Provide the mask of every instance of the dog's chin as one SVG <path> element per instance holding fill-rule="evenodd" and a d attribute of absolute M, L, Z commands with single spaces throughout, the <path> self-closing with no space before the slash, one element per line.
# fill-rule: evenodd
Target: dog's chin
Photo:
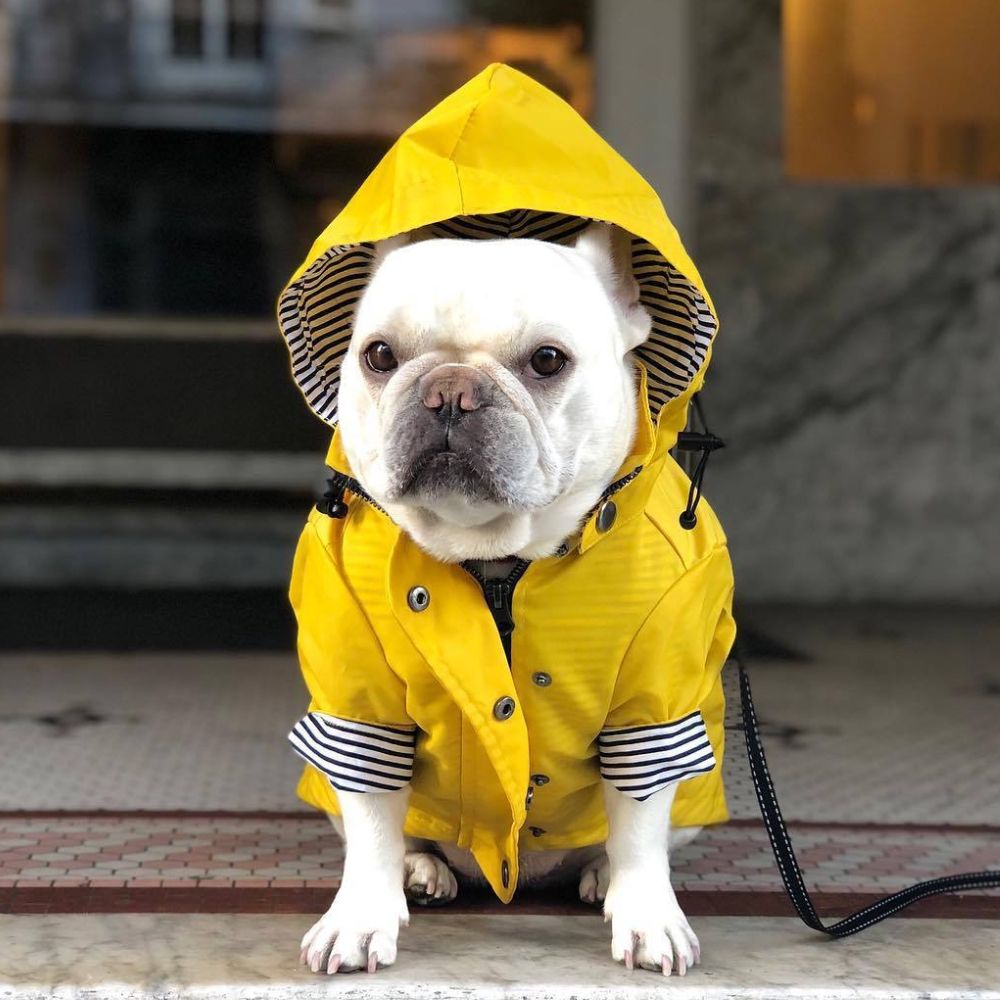
<path fill-rule="evenodd" d="M 427 453 L 415 460 L 398 479 L 390 499 L 399 503 L 430 508 L 446 502 L 450 507 L 457 501 L 460 506 L 473 510 L 479 509 L 485 517 L 494 517 L 499 510 L 515 511 L 518 506 L 509 484 L 504 482 L 490 470 L 482 470 L 471 456 L 451 450 Z"/>

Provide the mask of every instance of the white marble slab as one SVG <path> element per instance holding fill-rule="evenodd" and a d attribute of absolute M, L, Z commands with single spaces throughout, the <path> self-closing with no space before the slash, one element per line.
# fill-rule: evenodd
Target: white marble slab
<path fill-rule="evenodd" d="M 610 960 L 608 930 L 597 917 L 493 916 L 435 914 L 415 914 L 411 927 L 404 931 L 399 964 L 375 975 L 315 976 L 297 966 L 297 941 L 310 922 L 307 916 L 119 915 L 0 917 L 0 997 L 21 1000 L 43 998 L 242 1000 L 320 997 L 456 1000 L 551 1000 L 674 997 L 678 1000 L 918 1000 L 1000 1000 L 1000 924 L 981 921 L 896 920 L 848 941 L 828 943 L 789 919 L 709 918 L 696 921 L 706 961 L 683 979 L 666 979 L 645 971 L 628 972 Z"/>
<path fill-rule="evenodd" d="M 782 4 L 774 0 L 702 0 L 691 4 L 695 94 L 691 133 L 697 240 L 684 234 L 721 317 L 721 328 L 703 399 L 711 428 L 730 445 L 709 464 L 705 495 L 723 519 L 736 567 L 737 595 L 744 601 L 996 604 L 1000 596 L 1000 536 L 995 515 L 1000 503 L 1000 336 L 1000 188 L 996 184 L 920 186 L 907 184 L 809 182 L 788 177 L 783 160 Z"/>

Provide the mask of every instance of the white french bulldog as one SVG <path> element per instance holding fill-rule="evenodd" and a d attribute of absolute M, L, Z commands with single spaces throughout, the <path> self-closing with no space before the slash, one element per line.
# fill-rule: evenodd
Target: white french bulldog
<path fill-rule="evenodd" d="M 627 260 L 628 234 L 593 222 L 570 247 L 528 239 L 470 241 L 450 239 L 390 239 L 377 248 L 375 272 L 359 305 L 349 352 L 343 361 L 339 405 L 341 440 L 354 473 L 371 495 L 422 548 L 443 562 L 477 560 L 484 575 L 506 576 L 511 559 L 548 557 L 575 532 L 629 452 L 636 429 L 636 370 L 630 352 L 648 337 L 650 322 Z M 390 965 L 396 960 L 398 927 L 408 921 L 407 901 L 440 902 L 454 898 L 458 887 L 452 868 L 473 879 L 479 874 L 473 856 L 451 844 L 417 841 L 402 835 L 409 788 L 379 795 L 339 791 L 343 819 L 330 817 L 347 844 L 342 886 L 329 910 L 303 937 L 301 959 L 314 971 L 336 972 Z M 638 802 L 602 780 L 610 831 L 606 845 L 569 851 L 525 852 L 519 860 L 522 882 L 536 884 L 559 877 L 578 878 L 581 899 L 602 904 L 612 927 L 612 956 L 618 963 L 682 975 L 700 959 L 699 946 L 670 885 L 668 848 L 691 839 L 698 829 L 669 830 L 674 785 Z"/>

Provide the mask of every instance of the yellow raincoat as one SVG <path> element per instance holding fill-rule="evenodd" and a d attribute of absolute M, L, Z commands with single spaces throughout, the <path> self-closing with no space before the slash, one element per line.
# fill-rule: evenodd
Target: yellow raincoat
<path fill-rule="evenodd" d="M 307 764 L 298 787 L 302 799 L 335 814 L 337 788 L 377 793 L 411 784 L 406 833 L 469 847 L 500 900 L 510 901 L 517 883 L 518 851 L 576 847 L 601 842 L 608 832 L 600 786 L 601 774 L 640 800 L 679 780 L 672 818 L 675 825 L 713 824 L 727 819 L 721 776 L 724 707 L 720 673 L 736 632 L 731 615 L 732 573 L 723 530 L 704 502 L 693 529 L 680 526 L 690 481 L 668 452 L 685 424 L 689 398 L 702 384 L 717 324 L 708 294 L 655 193 L 567 104 L 538 83 L 504 65 L 491 65 L 405 132 L 318 241 L 279 299 L 279 321 L 291 353 L 293 374 L 314 412 L 335 425 L 339 363 L 349 343 L 354 309 L 370 272 L 373 241 L 428 225 L 437 236 L 535 238 L 569 243 L 591 218 L 612 222 L 632 234 L 632 266 L 654 326 L 647 342 L 634 352 L 640 369 L 637 437 L 605 499 L 558 554 L 528 564 L 511 590 L 490 589 L 461 566 L 439 563 L 416 546 L 354 483 L 336 433 L 327 460 L 347 492 L 311 514 L 296 551 L 290 594 L 299 624 L 298 650 L 312 704 L 289 738 Z M 505 646 L 484 594 L 505 603 L 514 626 Z"/>

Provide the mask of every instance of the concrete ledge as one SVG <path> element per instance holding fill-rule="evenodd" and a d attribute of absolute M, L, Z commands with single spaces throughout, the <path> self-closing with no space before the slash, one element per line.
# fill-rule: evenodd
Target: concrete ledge
<path fill-rule="evenodd" d="M 324 480 L 323 455 L 314 453 L 188 451 L 161 449 L 0 449 L 0 487 L 44 487 L 85 486 L 201 489 L 221 487 L 313 492 Z"/>
<path fill-rule="evenodd" d="M 998 925 L 989 921 L 893 920 L 845 942 L 829 943 L 788 918 L 703 918 L 694 922 L 703 946 L 704 963 L 681 980 L 643 971 L 628 972 L 610 960 L 609 932 L 598 916 L 528 916 L 513 910 L 501 917 L 418 913 L 402 933 L 398 965 L 373 975 L 316 976 L 297 966 L 297 942 L 314 918 L 301 916 L 153 915 L 0 917 L 0 997 L 16 1000 L 63 998 L 240 1000 L 321 997 L 457 1000 L 571 1000 L 672 997 L 682 1000 L 807 1000 L 1000 1000 L 1000 960 L 996 948 Z"/>
<path fill-rule="evenodd" d="M 235 320 L 206 317 L 201 319 L 177 319 L 135 316 L 96 316 L 0 316 L 0 335 L 19 335 L 39 338 L 58 337 L 86 337 L 96 339 L 230 340 L 234 341 L 261 340 L 274 341 L 279 335 L 274 320 Z"/>
<path fill-rule="evenodd" d="M 0 508 L 0 586 L 16 587 L 195 588 L 273 588 L 280 591 L 286 587 L 296 540 L 311 506 L 305 499 L 299 511 L 226 509 L 192 510 L 142 507 L 132 508 Z"/>

